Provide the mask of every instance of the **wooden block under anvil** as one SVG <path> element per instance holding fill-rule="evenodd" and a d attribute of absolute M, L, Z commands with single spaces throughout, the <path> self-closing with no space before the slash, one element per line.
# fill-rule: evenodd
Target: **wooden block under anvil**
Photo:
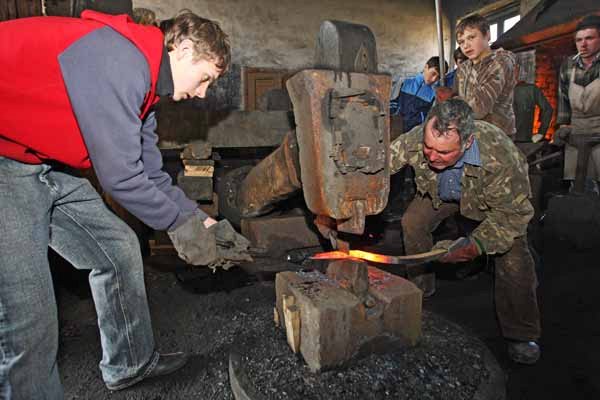
<path fill-rule="evenodd" d="M 422 292 L 412 283 L 402 278 L 370 266 L 361 260 L 353 259 L 331 261 L 326 275 L 318 271 L 282 272 L 276 275 L 276 316 L 282 328 L 294 330 L 286 333 L 289 343 L 293 350 L 299 350 L 311 371 L 315 372 L 344 364 L 356 354 L 381 338 L 389 338 L 406 345 L 415 345 L 421 335 L 421 316 Z"/>

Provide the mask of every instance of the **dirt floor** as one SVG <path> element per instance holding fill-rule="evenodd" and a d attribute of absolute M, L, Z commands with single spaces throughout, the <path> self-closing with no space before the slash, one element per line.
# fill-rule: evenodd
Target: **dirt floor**
<path fill-rule="evenodd" d="M 271 313 L 274 296 L 273 282 L 247 278 L 244 274 L 217 275 L 211 279 L 189 280 L 184 286 L 173 272 L 148 265 L 146 275 L 149 298 L 157 344 L 162 352 L 185 350 L 193 355 L 191 361 L 180 373 L 141 384 L 127 391 L 111 393 L 103 387 L 97 365 L 100 358 L 100 345 L 92 301 L 85 287 L 85 276 L 67 274 L 62 270 L 57 273 L 63 277 L 57 281 L 61 327 L 59 364 L 67 399 L 231 399 L 227 371 L 227 355 L 236 338 L 251 330 L 262 329 L 263 313 Z M 449 278 L 438 280 L 438 292 L 424 303 L 424 309 L 456 322 L 482 340 L 489 348 L 507 374 L 507 399 L 600 399 L 600 382 L 597 378 L 600 372 L 600 269 L 597 261 L 600 251 L 577 252 L 559 243 L 544 247 L 539 291 L 544 333 L 540 343 L 543 350 L 542 358 L 536 366 L 517 366 L 507 359 L 503 340 L 499 335 L 493 310 L 491 274 L 483 272 L 471 278 L 460 280 Z M 191 278 L 180 273 L 179 278 Z"/>

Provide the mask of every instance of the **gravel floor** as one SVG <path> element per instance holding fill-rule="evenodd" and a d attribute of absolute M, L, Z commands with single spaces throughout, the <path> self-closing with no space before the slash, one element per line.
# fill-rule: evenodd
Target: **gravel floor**
<path fill-rule="evenodd" d="M 373 354 L 353 361 L 346 368 L 327 371 L 316 374 L 310 372 L 301 357 L 290 353 L 283 330 L 267 327 L 260 335 L 256 332 L 245 340 L 246 344 L 240 351 L 243 369 L 251 386 L 267 400 L 333 399 L 343 400 L 358 399 L 453 399 L 457 400 L 472 399 L 480 384 L 487 381 L 491 375 L 486 366 L 486 349 L 482 342 L 467 334 L 459 327 L 431 313 L 424 313 L 423 338 L 415 348 L 396 349 L 385 354 Z"/>
<path fill-rule="evenodd" d="M 406 398 L 433 399 L 471 399 L 480 382 L 488 377 L 482 356 L 485 345 L 456 326 L 435 315 L 425 314 L 423 340 L 416 348 L 382 356 L 372 356 L 360 359 L 344 370 L 326 372 L 319 375 L 311 374 L 300 359 L 289 350 L 282 330 L 275 328 L 272 320 L 275 295 L 273 281 L 245 280 L 243 274 L 229 271 L 230 280 L 215 275 L 212 282 L 226 290 L 204 293 L 209 286 L 202 279 L 181 284 L 173 273 L 146 268 L 146 280 L 158 351 L 186 351 L 193 354 L 189 364 L 173 376 L 154 379 L 121 392 L 110 392 L 104 386 L 97 366 L 101 356 L 98 330 L 92 300 L 86 293 L 76 296 L 69 290 L 58 289 L 61 326 L 59 364 L 67 399 L 233 399 L 229 384 L 228 357 L 232 348 L 247 356 L 248 361 L 245 370 L 268 395 L 268 399 L 402 399 Z"/>

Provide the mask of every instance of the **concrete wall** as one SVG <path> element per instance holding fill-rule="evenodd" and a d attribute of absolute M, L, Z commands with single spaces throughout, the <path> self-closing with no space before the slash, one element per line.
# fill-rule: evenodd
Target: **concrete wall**
<path fill-rule="evenodd" d="M 527 14 L 530 10 L 538 4 L 541 0 L 521 0 L 520 8 L 520 12 L 521 16 L 523 16 Z"/>
<path fill-rule="evenodd" d="M 377 41 L 380 70 L 405 76 L 419 72 L 428 58 L 437 53 L 437 44 L 434 1 L 410 0 L 307 0 L 300 2 L 293 0 L 222 0 L 218 1 L 196 0 L 133 0 L 133 6 L 153 9 L 160 19 L 170 18 L 180 9 L 187 8 L 202 16 L 218 21 L 230 36 L 233 48 L 233 63 L 243 66 L 285 69 L 292 70 L 304 68 L 313 64 L 316 39 L 320 23 L 326 19 L 337 19 L 368 25 L 374 33 Z M 449 33 L 449 24 L 446 20 L 446 32 Z M 448 54 L 449 40 L 446 41 L 446 49 Z"/>

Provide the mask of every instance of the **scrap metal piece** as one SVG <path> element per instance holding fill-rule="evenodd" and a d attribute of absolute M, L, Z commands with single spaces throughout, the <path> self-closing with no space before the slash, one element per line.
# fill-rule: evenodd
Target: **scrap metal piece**
<path fill-rule="evenodd" d="M 303 70 L 287 81 L 287 88 L 293 103 L 299 152 L 300 173 L 304 197 L 308 207 L 314 214 L 332 217 L 337 220 L 337 229 L 349 233 L 362 234 L 364 230 L 364 220 L 367 215 L 377 214 L 383 210 L 387 202 L 389 190 L 389 121 L 387 117 L 391 82 L 388 75 L 349 73 L 321 70 Z"/>
<path fill-rule="evenodd" d="M 232 346 L 229 356 L 228 372 L 229 376 L 230 386 L 233 395 L 236 400 L 266 400 L 266 397 L 259 393 L 252 384 L 243 368 L 244 363 L 240 351 L 240 346 L 238 343 L 237 346 Z"/>

